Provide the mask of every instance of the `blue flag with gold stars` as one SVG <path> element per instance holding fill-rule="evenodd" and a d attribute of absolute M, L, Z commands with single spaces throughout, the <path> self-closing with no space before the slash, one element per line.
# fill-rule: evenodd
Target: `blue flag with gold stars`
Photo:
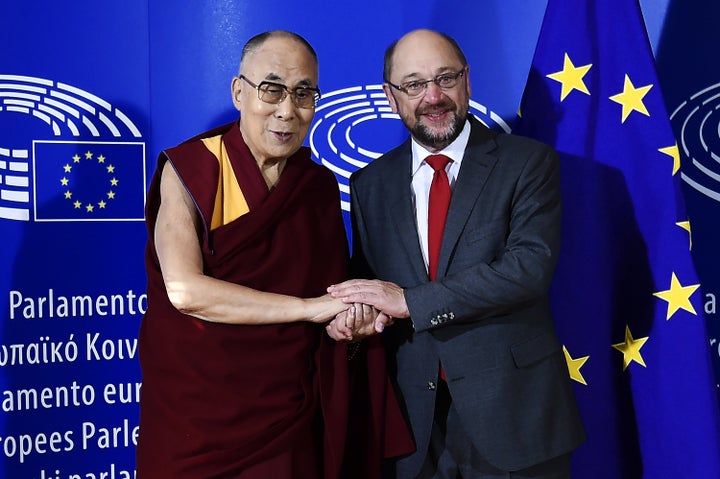
<path fill-rule="evenodd" d="M 553 145 L 560 153 L 564 210 L 562 247 L 551 294 L 558 329 L 589 438 L 573 455 L 573 474 L 579 478 L 720 478 L 720 440 L 717 399 L 699 282 L 691 258 L 691 228 L 684 206 L 679 179 L 680 159 L 654 68 L 654 60 L 637 0 L 549 0 L 520 110 L 520 119 L 515 132 Z"/>
<path fill-rule="evenodd" d="M 113 142 L 35 141 L 33 145 L 33 181 L 34 185 L 35 221 L 144 221 L 145 181 L 145 144 L 137 142 Z"/>

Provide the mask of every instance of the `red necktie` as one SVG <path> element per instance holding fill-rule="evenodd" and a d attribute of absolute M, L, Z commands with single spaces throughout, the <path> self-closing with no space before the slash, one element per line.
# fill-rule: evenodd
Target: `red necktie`
<path fill-rule="evenodd" d="M 435 170 L 429 192 L 428 217 L 428 272 L 430 280 L 435 280 L 437 272 L 437 266 L 445 224 L 451 196 L 451 192 L 447 175 L 445 171 L 445 166 L 452 160 L 444 155 L 431 155 L 424 160 Z"/>
<path fill-rule="evenodd" d="M 452 160 L 444 155 L 433 155 L 426 158 L 426 162 L 435 170 L 429 192 L 428 217 L 428 272 L 430 280 L 435 280 L 437 271 L 437 266 L 445 224 L 451 196 L 451 192 L 447 175 L 445 169 L 446 165 Z M 441 364 L 439 364 L 439 377 L 446 382 L 446 377 Z"/>

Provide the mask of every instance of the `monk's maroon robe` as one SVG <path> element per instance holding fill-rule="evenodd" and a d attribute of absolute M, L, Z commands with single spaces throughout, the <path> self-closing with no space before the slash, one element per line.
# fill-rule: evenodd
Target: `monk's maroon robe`
<path fill-rule="evenodd" d="M 258 326 L 217 324 L 179 313 L 168 300 L 155 251 L 153 232 L 159 203 L 159 166 L 150 188 L 147 205 L 148 244 L 146 262 L 148 277 L 148 310 L 142 322 L 139 347 L 143 379 L 137 470 L 139 479 L 236 477 L 246 468 L 308 441 L 316 441 L 326 463 L 326 477 L 333 477 L 339 469 L 344 446 L 347 410 L 347 362 L 344 345 L 337 345 L 324 334 L 323 326 L 305 322 Z M 274 190 L 269 191 L 242 137 L 236 123 L 208 134 L 222 133 L 235 176 L 251 210 L 227 224 L 209 231 L 218 185 L 218 160 L 201 141 L 191 141 L 164 152 L 159 161 L 175 168 L 193 199 L 206 226 L 199 232 L 206 275 L 264 291 L 303 297 L 323 295 L 327 286 L 346 278 L 347 246 L 335 178 L 328 170 L 311 161 L 307 147 L 290 157 Z"/>

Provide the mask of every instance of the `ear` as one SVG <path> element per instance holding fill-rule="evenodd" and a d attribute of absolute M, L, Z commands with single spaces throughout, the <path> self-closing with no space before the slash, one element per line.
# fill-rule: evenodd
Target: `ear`
<path fill-rule="evenodd" d="M 465 77 L 466 83 L 466 87 L 468 98 L 471 98 L 472 94 L 471 93 L 471 89 L 469 71 L 469 66 L 466 66 L 466 70 L 465 74 L 466 78 Z"/>
<path fill-rule="evenodd" d="M 397 114 L 398 112 L 396 101 L 393 95 L 392 88 L 389 84 L 385 83 L 383 83 L 383 89 L 386 96 L 389 102 L 392 112 Z"/>
<path fill-rule="evenodd" d="M 237 77 L 233 77 L 231 84 L 231 90 L 232 100 L 235 107 L 240 112 L 242 103 L 241 100 L 241 94 L 243 81 L 239 77 L 235 76 Z"/>

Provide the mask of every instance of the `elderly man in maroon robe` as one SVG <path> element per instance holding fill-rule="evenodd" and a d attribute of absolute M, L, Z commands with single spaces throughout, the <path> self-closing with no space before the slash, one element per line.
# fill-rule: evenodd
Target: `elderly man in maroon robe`
<path fill-rule="evenodd" d="M 143 376 L 137 466 L 138 479 L 188 478 L 299 479 L 379 476 L 381 457 L 407 452 L 412 446 L 387 382 L 381 348 L 371 342 L 354 358 L 348 358 L 346 343 L 332 341 L 325 332 L 325 323 L 339 314 L 350 319 L 377 313 L 366 306 L 349 306 L 325 294 L 326 286 L 346 279 L 348 254 L 337 185 L 332 172 L 311 160 L 308 148 L 302 146 L 319 98 L 317 56 L 305 39 L 287 31 L 272 31 L 253 37 L 243 49 L 239 75 L 232 80 L 232 101 L 241 114 L 239 121 L 203 134 L 162 153 L 149 192 L 147 208 L 148 244 L 146 255 L 149 306 L 140 330 L 140 362 Z M 371 386 L 355 393 L 350 394 L 350 384 Z M 351 379 L 350 368 L 367 374 Z M 360 459 L 360 463 L 342 462 L 348 455 Z M 364 431 L 347 430 L 353 425 L 366 425 Z M 347 445 L 346 436 L 359 440 Z"/>

